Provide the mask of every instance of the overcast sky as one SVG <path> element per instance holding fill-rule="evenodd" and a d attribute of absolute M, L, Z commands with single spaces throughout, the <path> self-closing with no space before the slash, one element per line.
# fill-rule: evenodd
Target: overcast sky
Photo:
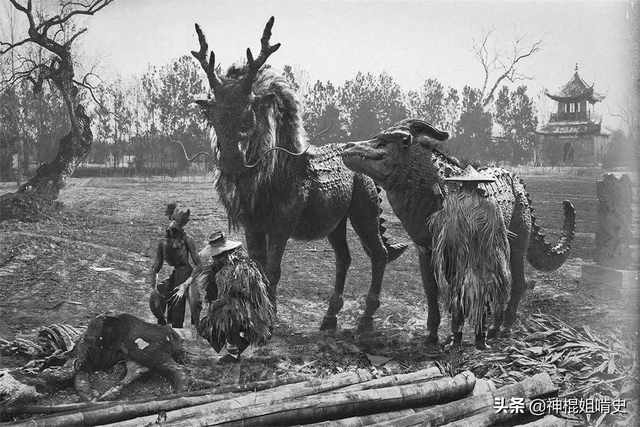
<path fill-rule="evenodd" d="M 85 22 L 90 30 L 81 38 L 85 50 L 101 57 L 104 64 L 124 76 L 144 73 L 149 65 L 161 66 L 199 47 L 193 23 L 201 24 L 218 62 L 225 67 L 244 58 L 247 46 L 257 55 L 263 28 L 270 16 L 275 16 L 272 43 L 282 43 L 280 50 L 269 58 L 268 63 L 277 68 L 288 64 L 306 71 L 311 82 L 328 80 L 337 85 L 355 77 L 358 71 L 376 74 L 386 71 L 406 90 L 416 89 L 428 78 L 436 78 L 444 84 L 461 90 L 464 85 L 482 87 L 483 72 L 472 51 L 472 43 L 492 26 L 496 26 L 496 48 L 509 49 L 515 35 L 526 36 L 525 43 L 544 39 L 542 50 L 524 62 L 520 68 L 533 79 L 525 83 L 534 95 L 544 88 L 554 93 L 571 78 L 577 62 L 580 75 L 599 92 L 607 95 L 606 102 L 596 105 L 596 112 L 603 114 L 605 124 L 618 128 L 619 120 L 607 116 L 607 107 L 615 111 L 634 92 L 630 56 L 633 43 L 628 29 L 629 19 L 630 2 L 621 0 L 595 1 L 371 1 L 306 1 L 134 0 L 118 0 Z"/>

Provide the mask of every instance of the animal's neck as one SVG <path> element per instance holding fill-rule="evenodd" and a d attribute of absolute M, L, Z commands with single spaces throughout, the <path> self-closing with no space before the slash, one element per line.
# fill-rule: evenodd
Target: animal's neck
<path fill-rule="evenodd" d="M 246 161 L 251 167 L 238 174 L 230 174 L 220 173 L 216 186 L 233 225 L 243 224 L 246 228 L 247 222 L 264 221 L 265 213 L 275 214 L 273 204 L 289 204 L 298 193 L 291 188 L 298 184 L 304 172 L 307 160 L 304 155 L 298 156 L 278 150 L 267 152 L 270 148 L 277 147 L 283 148 L 292 153 L 301 153 L 306 149 L 307 141 L 297 103 L 289 89 L 280 82 L 275 81 L 266 92 L 276 95 L 267 104 L 255 106 L 256 116 L 256 125 L 253 138 L 249 141 L 246 152 Z M 268 99 L 259 93 L 255 99 Z"/>
<path fill-rule="evenodd" d="M 409 161 L 396 173 L 391 185 L 386 189 L 388 199 L 395 213 L 414 242 L 422 246 L 428 246 L 430 242 L 430 237 L 428 233 L 427 221 L 430 215 L 440 209 L 444 190 L 443 179 L 446 167 L 459 168 L 439 153 L 435 153 L 423 147 L 412 147 L 408 157 Z"/>

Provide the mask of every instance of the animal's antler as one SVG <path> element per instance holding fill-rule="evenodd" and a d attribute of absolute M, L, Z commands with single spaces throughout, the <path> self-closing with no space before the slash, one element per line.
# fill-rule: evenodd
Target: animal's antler
<path fill-rule="evenodd" d="M 243 84 L 246 91 L 251 92 L 251 87 L 260 67 L 262 67 L 270 55 L 279 49 L 281 44 L 270 45 L 269 41 L 271 36 L 271 32 L 274 22 L 274 17 L 272 16 L 266 24 L 261 40 L 261 50 L 258 58 L 254 60 L 251 50 L 247 48 L 248 71 L 244 78 Z"/>
<path fill-rule="evenodd" d="M 194 57 L 199 61 L 208 78 L 210 86 L 215 92 L 222 84 L 220 79 L 215 70 L 215 55 L 213 51 L 210 54 L 209 60 L 207 62 L 207 57 L 208 45 L 204 34 L 198 24 L 195 24 L 195 28 L 198 35 L 200 50 L 191 52 Z"/>

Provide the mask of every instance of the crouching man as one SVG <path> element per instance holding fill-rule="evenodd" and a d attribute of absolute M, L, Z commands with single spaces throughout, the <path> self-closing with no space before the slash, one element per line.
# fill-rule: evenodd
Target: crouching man
<path fill-rule="evenodd" d="M 196 282 L 203 300 L 203 308 L 198 330 L 201 336 L 205 338 L 218 353 L 226 346 L 227 353 L 219 361 L 223 363 L 239 363 L 241 353 L 250 345 L 262 345 L 270 338 L 273 324 L 275 320 L 274 308 L 268 296 L 268 281 L 259 264 L 250 259 L 240 242 L 227 240 L 222 232 L 216 231 L 210 235 L 208 245 L 198 253 L 205 266 Z"/>

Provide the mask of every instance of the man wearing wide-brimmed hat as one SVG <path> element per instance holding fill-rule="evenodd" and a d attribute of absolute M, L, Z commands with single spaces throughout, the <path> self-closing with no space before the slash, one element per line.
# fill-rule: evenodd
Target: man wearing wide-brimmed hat
<path fill-rule="evenodd" d="M 199 256 L 204 262 L 211 261 L 211 257 L 214 257 L 242 246 L 241 242 L 226 239 L 225 235 L 220 231 L 215 231 L 208 237 L 208 245 L 199 252 Z"/>
<path fill-rule="evenodd" d="M 251 344 L 263 344 L 271 335 L 271 328 L 275 317 L 273 307 L 267 294 L 268 282 L 266 276 L 259 265 L 250 258 L 240 242 L 228 240 L 220 230 L 209 235 L 208 245 L 198 253 L 205 266 L 204 270 L 197 280 L 200 294 L 204 304 L 198 330 L 201 336 L 207 339 L 214 349 L 219 353 L 225 345 L 228 353 L 219 361 L 236 363 L 240 361 L 240 354 Z"/>

